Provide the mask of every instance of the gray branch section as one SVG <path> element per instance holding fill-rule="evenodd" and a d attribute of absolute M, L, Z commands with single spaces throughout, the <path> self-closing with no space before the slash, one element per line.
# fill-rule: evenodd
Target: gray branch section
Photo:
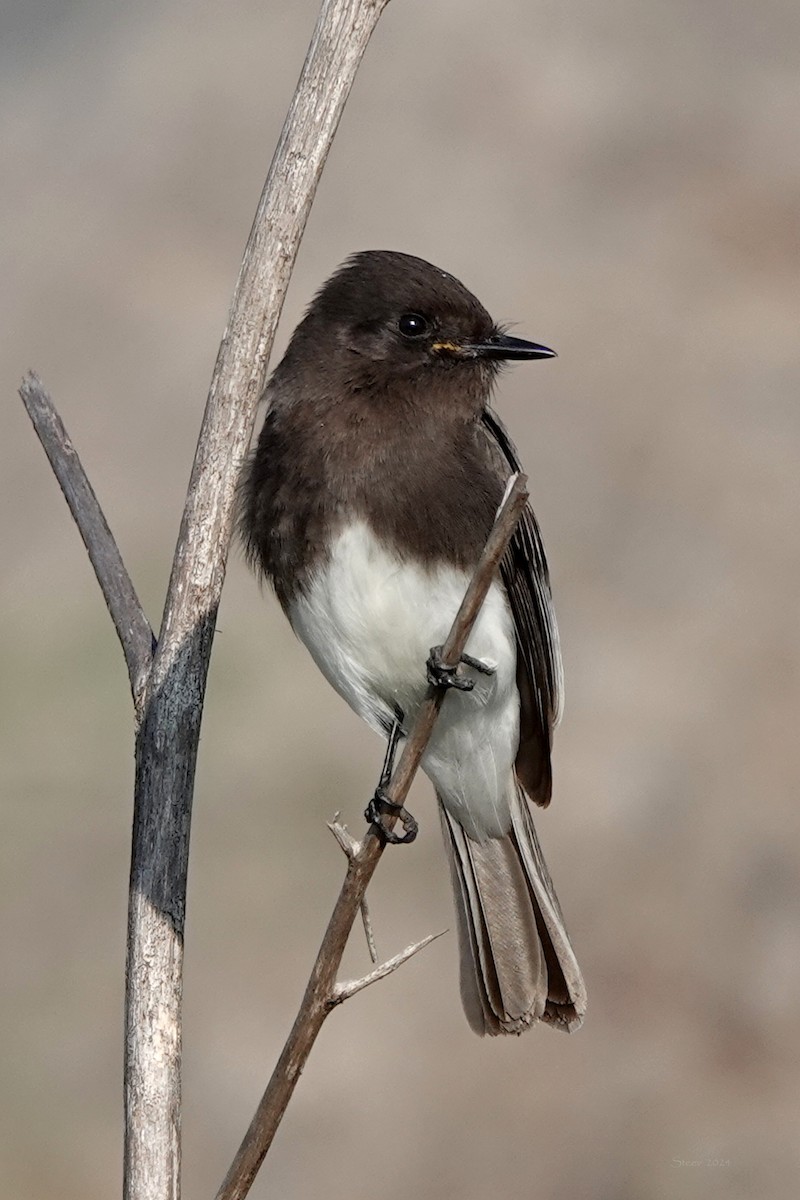
<path fill-rule="evenodd" d="M 154 637 L 101 508 L 72 443 L 49 395 L 36 375 L 30 372 L 20 388 L 20 395 L 58 481 L 85 545 L 123 649 L 135 704 L 139 702 L 143 694 L 152 661 Z"/>
<path fill-rule="evenodd" d="M 184 510 L 157 648 L 100 508 L 52 404 L 32 376 L 22 388 L 23 397 L 78 524 L 123 645 L 137 709 L 136 770 L 128 932 L 125 1052 L 125 1200 L 178 1200 L 180 1193 L 180 1084 L 183 939 L 191 809 L 201 716 L 216 618 L 233 524 L 236 483 L 248 448 L 272 344 L 293 265 L 324 163 L 365 48 L 388 0 L 324 0 L 309 49 L 264 188 L 242 262 L 227 325 L 215 365 Z"/>

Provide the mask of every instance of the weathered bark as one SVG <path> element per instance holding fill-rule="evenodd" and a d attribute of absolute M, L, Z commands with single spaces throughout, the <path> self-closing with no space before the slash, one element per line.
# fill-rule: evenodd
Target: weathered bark
<path fill-rule="evenodd" d="M 236 481 L 251 438 L 257 403 L 264 386 L 269 355 L 293 265 L 316 188 L 354 77 L 372 32 L 388 0 L 323 0 L 317 24 L 264 188 L 244 256 L 211 383 L 180 530 L 157 647 L 98 503 L 49 398 L 33 375 L 20 391 L 63 489 L 88 550 L 125 652 L 136 712 L 136 774 L 128 934 L 125 1059 L 125 1150 L 124 1193 L 126 1200 L 176 1200 L 180 1193 L 180 1081 L 183 938 L 191 808 L 202 709 L 216 618 L 232 529 Z"/>
<path fill-rule="evenodd" d="M 386 0 L 324 0 L 307 57 L 267 178 L 242 263 L 228 321 L 215 366 L 193 468 L 136 750 L 136 787 L 128 935 L 126 1042 L 126 1107 L 125 1200 L 172 1200 L 179 1195 L 181 1007 L 183 938 L 191 808 L 202 708 L 214 629 L 232 528 L 236 482 L 251 438 L 257 403 L 264 386 L 269 354 L 295 258 L 320 175 L 359 64 Z"/>

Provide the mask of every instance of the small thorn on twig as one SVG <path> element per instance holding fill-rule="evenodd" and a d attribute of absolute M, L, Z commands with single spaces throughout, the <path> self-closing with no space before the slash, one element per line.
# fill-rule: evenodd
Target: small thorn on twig
<path fill-rule="evenodd" d="M 335 983 L 329 1002 L 331 1008 L 343 1002 L 361 990 L 382 979 L 395 971 L 408 960 L 448 931 L 444 930 L 437 933 L 431 934 L 420 941 L 407 947 L 402 951 L 379 966 L 373 971 L 360 979 Z"/>
<path fill-rule="evenodd" d="M 348 860 L 352 860 L 361 848 L 361 843 L 354 838 L 343 824 L 339 822 L 340 813 L 336 811 L 332 822 L 328 822 L 328 826 Z M 360 910 L 370 958 L 373 963 L 378 963 L 378 955 L 366 897 L 360 901 Z"/>
<path fill-rule="evenodd" d="M 371 961 L 375 965 L 378 961 L 378 955 L 368 906 L 366 898 L 362 898 L 360 908 L 363 926 Z"/>
<path fill-rule="evenodd" d="M 346 826 L 340 823 L 339 818 L 341 814 L 338 811 L 334 814 L 333 821 L 327 822 L 327 826 L 335 838 L 340 847 L 348 859 L 352 859 L 358 853 L 361 848 L 361 844 L 349 831 Z"/>

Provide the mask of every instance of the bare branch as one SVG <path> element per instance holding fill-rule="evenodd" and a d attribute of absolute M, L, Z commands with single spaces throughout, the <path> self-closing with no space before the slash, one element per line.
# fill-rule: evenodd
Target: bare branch
<path fill-rule="evenodd" d="M 356 840 L 344 825 L 340 824 L 338 820 L 339 813 L 336 813 L 333 823 L 328 823 L 328 827 L 331 831 L 342 849 L 348 858 L 353 858 L 361 848 L 361 843 Z M 376 965 L 378 961 L 378 954 L 366 896 L 364 896 L 361 902 L 360 908 L 363 926 L 371 961 Z"/>
<path fill-rule="evenodd" d="M 202 710 L 215 624 L 233 522 L 235 490 L 266 376 L 268 359 L 296 254 L 326 158 L 365 48 L 388 0 L 324 0 L 250 233 L 212 379 L 191 475 L 157 647 L 97 501 L 53 406 L 35 376 L 26 381 L 21 394 L 80 529 L 123 646 L 137 709 L 136 772 L 128 927 L 126 1012 L 124 1197 L 128 1200 L 172 1200 L 180 1194 L 180 1081 L 183 938 L 191 808 Z"/>
<path fill-rule="evenodd" d="M 201 717 L 214 629 L 232 528 L 236 484 L 252 432 L 257 403 L 265 382 L 268 358 L 293 264 L 321 172 L 359 63 L 387 0 L 323 0 L 303 70 L 275 153 L 243 259 L 226 328 L 215 365 L 188 492 L 137 747 L 136 790 L 129 915 L 126 1014 L 126 1130 L 124 1195 L 127 1200 L 170 1200 L 179 1194 L 180 1077 L 183 936 L 191 806 Z"/>
<path fill-rule="evenodd" d="M 154 637 L 101 508 L 78 456 L 50 396 L 35 373 L 29 373 L 18 391 L 59 483 L 86 548 L 123 649 L 135 705 L 140 703 L 152 660 Z"/>
<path fill-rule="evenodd" d="M 357 980 L 339 982 L 335 984 L 329 1003 L 331 1008 L 343 1002 L 360 991 L 392 973 L 433 941 L 444 935 L 448 930 L 444 930 L 428 935 L 420 941 L 409 946 L 399 953 L 383 963 L 367 975 Z"/>
<path fill-rule="evenodd" d="M 358 853 L 361 848 L 362 843 L 357 840 L 350 832 L 347 827 L 339 822 L 339 812 L 337 812 L 334 817 L 333 821 L 326 824 L 348 859 L 352 859 Z"/>
<path fill-rule="evenodd" d="M 216 1200 L 244 1200 L 268 1151 L 321 1026 L 336 1000 L 336 977 L 350 931 L 371 878 L 383 853 L 384 843 L 370 830 L 353 858 L 349 856 L 345 879 L 330 919 L 295 1022 L 234 1162 L 217 1194 Z M 444 663 L 458 664 L 474 623 L 527 500 L 526 476 L 516 474 L 509 482 L 505 498 L 443 649 Z M 430 686 L 387 791 L 394 804 L 403 803 L 426 748 L 445 695 L 445 688 Z M 394 824 L 391 813 L 383 821 Z"/>

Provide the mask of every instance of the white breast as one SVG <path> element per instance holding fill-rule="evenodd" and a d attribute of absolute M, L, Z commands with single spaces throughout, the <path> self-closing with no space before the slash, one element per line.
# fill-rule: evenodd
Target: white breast
<path fill-rule="evenodd" d="M 429 569 L 387 552 L 366 523 L 357 521 L 338 534 L 325 564 L 318 570 L 305 594 L 296 600 L 290 612 L 291 624 L 328 680 L 359 715 L 380 732 L 392 722 L 396 706 L 402 710 L 408 730 L 426 689 L 426 661 L 432 646 L 443 644 L 470 579 L 466 571 L 440 566 Z M 519 704 L 515 682 L 516 650 L 513 625 L 503 589 L 496 582 L 491 588 L 468 642 L 468 652 L 496 669 L 490 678 L 473 671 L 474 691 L 449 695 L 422 765 L 449 807 L 473 837 L 502 832 L 508 825 L 507 800 L 511 768 L 518 744 Z"/>

